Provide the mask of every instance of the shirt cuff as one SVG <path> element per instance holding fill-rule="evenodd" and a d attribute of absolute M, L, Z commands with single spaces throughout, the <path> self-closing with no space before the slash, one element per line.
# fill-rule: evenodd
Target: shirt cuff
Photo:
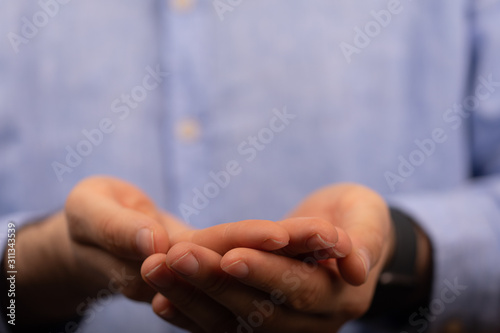
<path fill-rule="evenodd" d="M 408 195 L 404 194 L 387 199 L 390 206 L 400 209 L 414 219 L 427 234 L 431 241 L 433 248 L 434 272 L 431 300 L 427 308 L 418 308 L 408 319 L 408 324 L 420 331 L 429 328 L 433 331 L 453 322 L 469 330 L 483 328 L 488 329 L 497 325 L 497 316 L 500 310 L 500 266 L 496 265 L 500 241 L 500 210 L 493 195 L 487 191 L 471 186 L 470 188 L 444 193 L 425 193 Z"/>

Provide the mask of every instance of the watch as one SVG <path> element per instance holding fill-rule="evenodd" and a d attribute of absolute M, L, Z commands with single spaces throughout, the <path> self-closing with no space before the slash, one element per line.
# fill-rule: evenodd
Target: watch
<path fill-rule="evenodd" d="M 390 207 L 390 214 L 395 233 L 395 242 L 393 256 L 381 273 L 370 308 L 363 318 L 369 318 L 390 315 L 394 315 L 398 316 L 405 315 L 414 311 L 415 307 L 414 301 L 415 293 L 418 289 L 418 281 L 416 269 L 417 243 L 417 233 L 415 225 L 411 218 L 399 210 Z"/>

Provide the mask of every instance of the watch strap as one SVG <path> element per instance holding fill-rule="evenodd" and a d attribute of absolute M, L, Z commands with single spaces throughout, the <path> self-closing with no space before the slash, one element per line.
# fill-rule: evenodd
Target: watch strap
<path fill-rule="evenodd" d="M 395 235 L 395 240 L 393 256 L 381 273 L 370 308 L 364 317 L 368 319 L 381 316 L 406 314 L 413 306 L 411 298 L 418 286 L 416 272 L 417 240 L 417 236 L 415 226 L 411 218 L 399 210 L 394 208 L 390 208 L 390 214 L 394 229 Z"/>

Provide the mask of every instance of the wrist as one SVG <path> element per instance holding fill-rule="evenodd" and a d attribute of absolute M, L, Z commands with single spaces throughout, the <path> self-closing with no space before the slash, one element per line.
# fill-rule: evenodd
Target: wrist
<path fill-rule="evenodd" d="M 72 278 L 77 275 L 66 227 L 64 214 L 59 213 L 47 219 L 20 229 L 17 238 L 17 268 L 19 272 L 17 279 L 16 303 L 18 303 L 18 322 L 21 326 L 28 325 L 42 325 L 56 322 L 74 317 L 76 300 L 81 301 L 82 288 L 78 286 L 78 282 Z"/>

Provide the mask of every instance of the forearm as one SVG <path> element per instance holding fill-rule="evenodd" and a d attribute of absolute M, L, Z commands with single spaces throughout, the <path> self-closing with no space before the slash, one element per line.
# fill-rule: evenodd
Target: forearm
<path fill-rule="evenodd" d="M 41 222 L 27 226 L 19 230 L 16 239 L 16 266 L 18 273 L 16 277 L 16 329 L 31 326 L 36 326 L 60 322 L 75 316 L 77 305 L 84 299 L 85 290 L 77 286 L 78 280 L 74 280 L 74 263 L 71 259 L 71 252 L 64 215 L 61 213 Z M 6 275 L 6 269 L 2 266 L 2 273 Z M 7 253 L 5 253 L 3 263 L 6 262 Z"/>

